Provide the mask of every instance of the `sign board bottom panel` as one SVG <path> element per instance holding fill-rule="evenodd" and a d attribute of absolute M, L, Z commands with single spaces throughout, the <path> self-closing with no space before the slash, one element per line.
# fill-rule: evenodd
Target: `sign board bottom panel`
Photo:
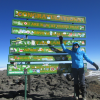
<path fill-rule="evenodd" d="M 67 73 L 71 73 L 71 68 L 72 64 L 70 63 L 60 63 L 56 64 L 8 64 L 7 67 L 7 74 L 8 76 L 13 75 L 37 75 L 52 74 L 56 74 Z M 84 67 L 85 73 L 87 70 L 87 65 L 88 64 L 84 63 Z"/>

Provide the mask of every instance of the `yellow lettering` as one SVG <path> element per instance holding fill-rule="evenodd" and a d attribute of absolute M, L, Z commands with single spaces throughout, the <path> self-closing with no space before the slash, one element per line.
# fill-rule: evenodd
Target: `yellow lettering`
<path fill-rule="evenodd" d="M 26 59 L 26 57 L 23 58 Z"/>
<path fill-rule="evenodd" d="M 54 20 L 54 15 L 51 15 L 51 19 Z"/>
<path fill-rule="evenodd" d="M 58 33 L 56 34 L 60 36 L 60 33 Z"/>
<path fill-rule="evenodd" d="M 66 28 L 66 25 L 61 25 L 61 28 Z"/>
<path fill-rule="evenodd" d="M 26 14 L 28 13 L 24 12 L 23 11 L 22 16 L 26 16 L 25 17 L 28 15 Z"/>
<path fill-rule="evenodd" d="M 29 49 L 26 50 L 29 51 Z"/>
<path fill-rule="evenodd" d="M 60 20 L 60 18 L 56 16 L 55 17 L 56 20 Z"/>
<path fill-rule="evenodd" d="M 41 18 L 41 14 L 37 14 L 36 18 L 37 16 L 37 18 Z"/>
<path fill-rule="evenodd" d="M 44 44 L 47 44 L 47 41 L 44 41 Z"/>
<path fill-rule="evenodd" d="M 37 23 L 34 23 L 34 26 L 37 26 Z"/>
<path fill-rule="evenodd" d="M 77 22 L 77 18 L 74 18 L 74 21 Z"/>
<path fill-rule="evenodd" d="M 43 23 L 40 23 L 40 26 L 43 26 Z"/>
<path fill-rule="evenodd" d="M 67 25 L 63 25 L 62 29 L 63 28 L 67 28 Z"/>
<path fill-rule="evenodd" d="M 49 24 L 46 24 L 46 27 L 49 27 Z"/>
<path fill-rule="evenodd" d="M 39 26 L 39 23 L 34 23 L 34 22 L 30 25 L 33 26 Z"/>
<path fill-rule="evenodd" d="M 59 25 L 57 25 L 57 28 L 59 28 Z"/>
<path fill-rule="evenodd" d="M 81 22 L 81 18 L 78 18 L 78 22 Z"/>
<path fill-rule="evenodd" d="M 39 33 L 40 36 L 42 34 L 40 30 Z"/>
<path fill-rule="evenodd" d="M 70 17 L 70 21 L 73 21 L 73 17 Z"/>
<path fill-rule="evenodd" d="M 14 56 L 14 59 L 17 59 L 17 56 Z"/>
<path fill-rule="evenodd" d="M 23 57 L 20 57 L 20 59 L 23 59 Z"/>
<path fill-rule="evenodd" d="M 36 43 L 37 45 L 39 41 L 36 41 Z"/>
<path fill-rule="evenodd" d="M 60 44 L 60 41 L 58 41 L 58 44 Z"/>
<path fill-rule="evenodd" d="M 64 21 L 63 20 L 63 16 L 60 16 L 60 20 Z"/>
<path fill-rule="evenodd" d="M 44 32 L 41 32 L 42 35 L 44 35 Z"/>
<path fill-rule="evenodd" d="M 79 26 L 77 26 L 77 29 L 79 29 Z"/>
<path fill-rule="evenodd" d="M 69 28 L 69 25 L 67 25 L 67 28 Z"/>
<path fill-rule="evenodd" d="M 53 24 L 51 24 L 51 27 L 53 27 Z"/>
<path fill-rule="evenodd" d="M 37 34 L 37 31 L 34 31 L 34 34 Z"/>
<path fill-rule="evenodd" d="M 29 57 L 26 58 L 29 59 Z"/>
<path fill-rule="evenodd" d="M 47 15 L 47 17 L 50 17 L 50 15 Z"/>
<path fill-rule="evenodd" d="M 75 26 L 70 26 L 70 28 L 73 28 Z"/>
<path fill-rule="evenodd" d="M 30 25 L 30 22 L 27 22 L 27 25 Z"/>
<path fill-rule="evenodd" d="M 67 17 L 67 21 L 70 21 L 70 17 Z"/>
<path fill-rule="evenodd" d="M 56 27 L 55 23 L 54 26 L 55 27 Z"/>
<path fill-rule="evenodd" d="M 36 26 L 39 26 L 39 23 L 36 23 Z"/>
<path fill-rule="evenodd" d="M 27 47 L 25 51 L 28 51 Z"/>
<path fill-rule="evenodd" d="M 52 35 L 55 35 L 54 31 Z"/>
<path fill-rule="evenodd" d="M 44 15 L 43 13 L 42 18 L 46 19 L 45 13 Z"/>
<path fill-rule="evenodd" d="M 39 32 L 38 30 L 36 34 L 39 34 Z"/>
<path fill-rule="evenodd" d="M 46 32 L 47 35 L 49 35 L 49 32 Z"/>
<path fill-rule="evenodd" d="M 43 44 L 43 42 L 41 40 L 39 44 Z"/>
<path fill-rule="evenodd" d="M 66 21 L 66 18 L 68 17 L 63 16 L 64 21 Z"/>
<path fill-rule="evenodd" d="M 36 13 L 28 13 L 28 17 L 33 17 L 35 14 Z"/>
<path fill-rule="evenodd" d="M 36 49 L 33 49 L 33 51 L 36 51 Z"/>
<path fill-rule="evenodd" d="M 34 27 L 34 23 L 32 23 L 31 26 L 33 25 Z"/>
<path fill-rule="evenodd" d="M 30 49 L 30 51 L 33 51 L 33 49 Z"/>

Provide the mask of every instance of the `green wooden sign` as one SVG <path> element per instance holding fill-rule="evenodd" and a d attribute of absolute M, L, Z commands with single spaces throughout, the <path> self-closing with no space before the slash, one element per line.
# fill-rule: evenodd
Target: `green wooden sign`
<path fill-rule="evenodd" d="M 58 40 L 37 40 L 39 39 L 35 40 L 37 39 L 33 40 L 35 39 L 29 39 L 19 40 L 13 39 L 15 40 L 10 40 L 10 46 L 48 46 L 49 44 L 53 46 L 60 46 L 60 41 Z M 64 45 L 67 46 L 72 46 L 73 42 L 78 42 L 80 46 L 85 46 L 86 44 L 86 40 L 63 40 Z"/>
<path fill-rule="evenodd" d="M 54 63 L 49 64 L 51 63 L 47 64 L 48 63 L 44 64 L 7 64 L 7 74 L 8 76 L 21 75 L 36 75 L 51 74 L 56 74 L 67 73 L 71 73 L 71 69 L 72 65 L 71 63 L 60 63 L 52 64 Z M 86 73 L 87 70 L 87 63 L 84 63 L 84 69 Z"/>
<path fill-rule="evenodd" d="M 52 31 L 42 30 L 28 29 L 22 28 L 18 28 L 12 27 L 12 34 L 25 35 L 38 36 L 44 36 L 53 37 L 57 37 L 61 35 L 61 36 L 71 38 L 86 38 L 86 33 L 84 32 L 72 32 L 58 31 Z"/>
<path fill-rule="evenodd" d="M 20 53 L 35 53 L 33 54 L 40 53 L 63 53 L 63 51 L 62 47 L 51 47 L 53 46 L 47 47 L 36 47 L 38 46 L 30 47 L 18 47 L 14 46 L 16 47 L 9 47 L 9 54 Z M 82 49 L 85 53 L 86 51 L 85 47 L 81 47 L 81 51 Z M 71 47 L 67 47 L 67 49 L 71 50 L 73 48 Z"/>
<path fill-rule="evenodd" d="M 86 17 L 79 16 L 75 16 L 65 15 L 58 14 L 44 13 L 40 12 L 26 11 L 18 10 L 14 10 L 14 17 L 20 18 L 33 19 L 43 20 L 52 21 L 66 22 L 75 23 L 84 23 L 85 25 L 86 21 Z"/>
<path fill-rule="evenodd" d="M 31 55 L 30 56 L 28 55 L 9 55 L 8 58 L 8 62 L 37 62 L 41 61 L 39 62 L 50 61 L 71 61 L 72 60 L 71 55 L 50 55 L 46 56 L 48 55 L 44 56 L 46 55 L 41 56 L 39 55 L 40 56 L 34 55 L 35 56 Z"/>
<path fill-rule="evenodd" d="M 24 74 L 28 75 L 32 75 L 47 74 L 58 74 L 67 72 L 71 72 L 71 64 L 27 64 L 29 65 L 25 64 L 23 65 L 17 64 L 19 65 L 8 64 L 7 69 L 8 69 L 7 72 L 8 70 L 8 75 L 26 75 Z"/>
<path fill-rule="evenodd" d="M 67 24 L 53 23 L 43 22 L 31 21 L 23 20 L 19 20 L 13 19 L 12 22 L 13 27 L 14 26 L 18 26 L 31 27 L 43 28 L 54 29 L 60 29 L 73 30 L 80 30 L 85 31 L 85 25 L 79 25 Z"/>

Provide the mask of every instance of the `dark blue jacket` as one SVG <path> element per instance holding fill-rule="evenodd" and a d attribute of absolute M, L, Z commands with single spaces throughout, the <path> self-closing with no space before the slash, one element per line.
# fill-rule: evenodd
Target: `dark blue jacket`
<path fill-rule="evenodd" d="M 63 49 L 63 51 L 64 51 L 69 54 L 71 55 L 72 61 L 72 68 L 78 68 L 76 69 L 83 68 L 84 67 L 83 60 L 83 56 L 84 58 L 87 62 L 88 62 L 93 65 L 93 61 L 92 61 L 89 59 L 84 51 L 80 50 L 80 46 L 78 42 L 74 42 L 72 46 L 72 51 L 66 48 L 64 44 L 61 44 L 61 45 Z M 77 50 L 78 51 L 75 51 L 73 45 L 77 43 L 79 46 Z"/>

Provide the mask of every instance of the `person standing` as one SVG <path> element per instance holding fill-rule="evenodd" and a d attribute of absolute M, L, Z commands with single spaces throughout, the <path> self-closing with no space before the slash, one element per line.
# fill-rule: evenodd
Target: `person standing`
<path fill-rule="evenodd" d="M 63 37 L 61 36 L 59 36 L 60 43 L 63 50 L 64 51 L 69 54 L 71 55 L 72 61 L 72 72 L 74 79 L 74 90 L 76 94 L 76 99 L 78 100 L 79 98 L 79 83 L 80 81 L 80 87 L 82 94 L 82 99 L 85 100 L 86 100 L 86 93 L 85 78 L 84 65 L 83 61 L 83 57 L 84 57 L 86 61 L 90 63 L 91 65 L 95 66 L 95 67 L 98 71 L 99 68 L 97 64 L 89 59 L 84 51 L 80 50 L 80 46 L 78 42 L 74 42 L 72 46 L 72 50 L 70 50 L 66 48 L 65 47 L 64 43 L 63 42 Z M 79 77 L 79 81 L 78 80 Z"/>

